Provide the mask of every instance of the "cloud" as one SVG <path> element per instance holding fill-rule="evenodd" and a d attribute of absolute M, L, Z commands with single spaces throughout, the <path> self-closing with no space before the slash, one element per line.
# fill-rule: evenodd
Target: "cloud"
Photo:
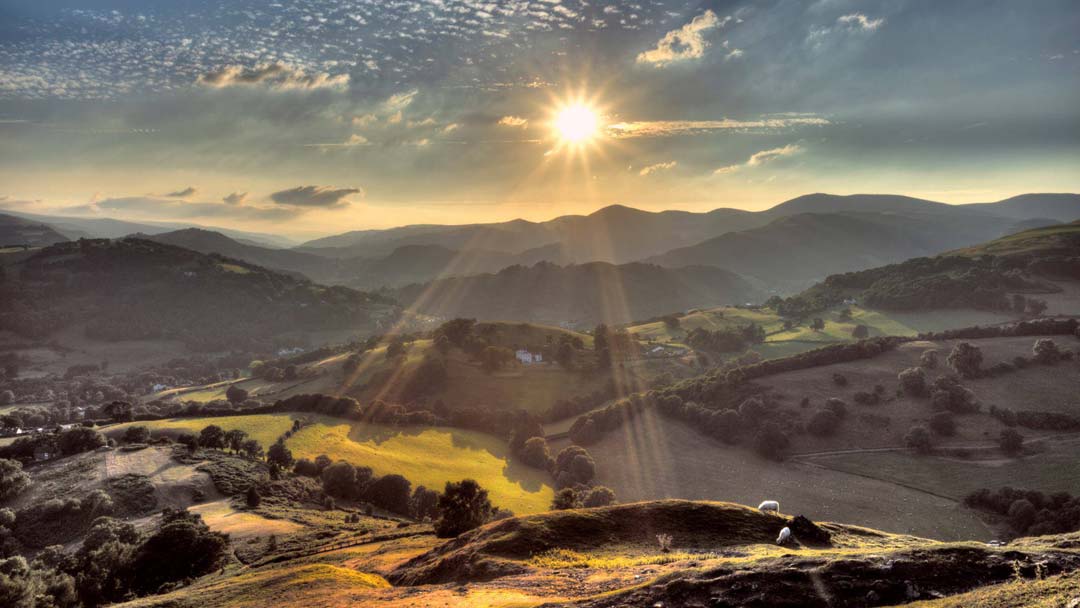
<path fill-rule="evenodd" d="M 854 29 L 860 29 L 864 31 L 871 31 L 875 30 L 883 24 L 885 20 L 884 18 L 870 19 L 864 14 L 856 13 L 840 16 L 836 22 L 842 24 Z"/>
<path fill-rule="evenodd" d="M 48 209 L 63 215 L 123 217 L 129 219 L 156 221 L 175 221 L 213 218 L 237 221 L 285 221 L 295 218 L 299 210 L 280 207 L 258 207 L 247 205 L 226 204 L 215 202 L 194 202 L 168 198 L 136 196 L 107 198 L 80 205 Z"/>
<path fill-rule="evenodd" d="M 801 126 L 821 126 L 831 124 L 827 119 L 811 115 L 799 115 L 797 116 L 768 116 L 755 120 L 745 121 L 730 119 L 724 119 L 708 121 L 636 121 L 615 123 L 607 126 L 608 135 L 618 138 L 647 137 L 658 137 L 701 134 L 713 131 L 760 131 L 775 130 Z"/>
<path fill-rule="evenodd" d="M 503 126 L 526 128 L 528 124 L 528 120 L 521 117 L 510 115 L 502 117 L 498 122 L 498 125 Z"/>
<path fill-rule="evenodd" d="M 303 70 L 281 62 L 261 64 L 253 68 L 236 65 L 228 65 L 216 70 L 201 74 L 197 79 L 198 84 L 214 88 L 223 88 L 241 86 L 264 86 L 272 89 L 285 90 L 306 90 L 342 88 L 348 85 L 350 78 L 348 74 L 331 75 L 323 72 L 308 73 Z"/>
<path fill-rule="evenodd" d="M 804 148 L 796 144 L 789 144 L 782 147 L 760 151 L 753 154 L 744 164 L 731 165 L 719 168 L 714 171 L 714 174 L 719 175 L 733 173 L 744 168 L 754 168 L 768 163 L 780 158 L 791 156 L 804 152 Z"/>
<path fill-rule="evenodd" d="M 197 188 L 190 186 L 185 189 L 165 194 L 166 197 L 175 198 L 188 198 L 194 196 L 197 192 Z"/>
<path fill-rule="evenodd" d="M 275 192 L 270 195 L 270 199 L 276 204 L 294 207 L 315 207 L 332 208 L 347 205 L 346 197 L 356 194 L 362 194 L 363 190 L 356 188 L 336 188 L 321 186 L 300 186 L 295 188 Z"/>
<path fill-rule="evenodd" d="M 315 148 L 349 148 L 359 146 L 364 146 L 371 145 L 371 143 L 367 138 L 362 135 L 353 133 L 348 139 L 343 142 L 337 143 L 320 143 L 304 144 L 304 147 Z"/>
<path fill-rule="evenodd" d="M 676 30 L 669 31 L 657 44 L 656 48 L 640 53 L 637 57 L 637 62 L 651 64 L 658 67 L 662 67 L 668 64 L 702 57 L 709 43 L 703 36 L 708 31 L 725 25 L 733 18 L 728 16 L 720 20 L 712 10 L 706 10 L 703 14 L 696 17 L 689 23 Z"/>
<path fill-rule="evenodd" d="M 247 192 L 233 192 L 222 199 L 223 202 L 229 205 L 242 205 L 247 198 L 248 194 Z"/>
<path fill-rule="evenodd" d="M 670 161 L 666 162 L 658 163 L 644 167 L 639 172 L 639 176 L 647 176 L 653 173 L 670 170 L 677 165 L 677 161 Z"/>

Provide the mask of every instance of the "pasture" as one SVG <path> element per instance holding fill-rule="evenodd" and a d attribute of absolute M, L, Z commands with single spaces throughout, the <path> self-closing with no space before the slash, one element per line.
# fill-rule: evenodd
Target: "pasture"
<path fill-rule="evenodd" d="M 197 435 L 204 428 L 210 425 L 216 425 L 225 430 L 239 429 L 247 433 L 249 437 L 256 440 L 265 447 L 269 447 L 282 435 L 292 427 L 293 421 L 298 415 L 283 413 L 240 416 L 230 416 L 191 418 L 180 418 L 124 423 L 107 427 L 102 431 L 109 437 L 118 439 L 129 426 L 147 426 L 153 435 L 164 434 L 174 437 L 185 432 Z"/>
<path fill-rule="evenodd" d="M 312 459 L 321 454 L 357 465 L 368 466 L 377 474 L 401 473 L 415 485 L 421 485 L 441 491 L 446 482 L 472 478 L 488 491 L 493 504 L 520 514 L 540 512 L 548 509 L 553 497 L 550 474 L 510 460 L 506 443 L 485 433 L 449 428 L 399 428 L 375 424 L 359 423 L 323 416 L 312 417 L 315 422 L 294 434 L 287 442 L 295 457 Z"/>
<path fill-rule="evenodd" d="M 726 445 L 706 437 L 683 423 L 665 418 L 649 409 L 588 448 L 597 464 L 596 483 L 613 488 L 621 502 L 666 498 L 717 500 L 756 505 L 763 499 L 777 499 L 784 514 L 802 514 L 814 520 L 833 521 L 872 527 L 886 531 L 946 540 L 991 538 L 990 532 L 973 512 L 952 501 L 884 482 L 792 462 L 778 463 L 764 460 L 742 447 Z M 554 443 L 553 450 L 565 447 L 562 441 Z"/>

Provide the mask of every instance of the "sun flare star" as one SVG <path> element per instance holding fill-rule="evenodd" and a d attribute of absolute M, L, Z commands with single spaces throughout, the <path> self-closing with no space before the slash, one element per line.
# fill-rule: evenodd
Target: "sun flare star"
<path fill-rule="evenodd" d="M 563 142 L 571 144 L 582 144 L 590 142 L 600 134 L 600 118 L 598 113 L 594 108 L 582 103 L 574 103 L 559 109 L 555 117 L 554 126 L 557 135 Z"/>

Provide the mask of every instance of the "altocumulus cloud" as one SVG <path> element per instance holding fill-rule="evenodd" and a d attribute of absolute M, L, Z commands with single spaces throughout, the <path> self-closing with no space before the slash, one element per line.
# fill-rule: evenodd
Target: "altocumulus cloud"
<path fill-rule="evenodd" d="M 247 198 L 248 194 L 247 192 L 233 192 L 222 199 L 223 202 L 230 205 L 240 205 L 244 203 Z"/>
<path fill-rule="evenodd" d="M 733 18 L 729 16 L 721 19 L 712 10 L 706 10 L 703 14 L 696 17 L 689 23 L 678 29 L 667 32 L 657 44 L 656 48 L 640 53 L 637 57 L 637 62 L 650 64 L 660 67 L 676 62 L 699 58 L 703 56 L 709 43 L 703 36 L 708 31 L 725 25 Z"/>
<path fill-rule="evenodd" d="M 239 86 L 263 86 L 274 89 L 287 90 L 299 89 L 304 90 L 335 88 L 342 88 L 348 85 L 350 78 L 348 74 L 331 75 L 323 72 L 306 72 L 302 69 L 280 62 L 274 62 L 251 67 L 246 67 L 239 65 L 230 65 L 200 75 L 197 80 L 199 84 L 214 88 L 223 88 Z"/>
<path fill-rule="evenodd" d="M 301 186 L 294 188 L 275 192 L 270 195 L 270 199 L 276 204 L 297 207 L 317 207 L 330 208 L 343 206 L 348 203 L 345 199 L 349 196 L 364 193 L 360 188 L 334 188 L 322 186 Z"/>
<path fill-rule="evenodd" d="M 850 27 L 867 31 L 875 30 L 884 23 L 884 18 L 870 19 L 865 14 L 857 13 L 840 16 L 836 22 Z"/>
<path fill-rule="evenodd" d="M 639 176 L 647 176 L 653 173 L 673 169 L 677 164 L 676 160 L 649 165 L 643 168 L 639 172 Z"/>
<path fill-rule="evenodd" d="M 751 168 L 763 165 L 783 157 L 792 156 L 803 152 L 804 148 L 796 144 L 789 144 L 782 147 L 761 151 L 753 154 L 745 163 L 727 166 L 716 169 L 713 173 L 718 175 L 732 173 L 740 170 L 744 168 Z"/>

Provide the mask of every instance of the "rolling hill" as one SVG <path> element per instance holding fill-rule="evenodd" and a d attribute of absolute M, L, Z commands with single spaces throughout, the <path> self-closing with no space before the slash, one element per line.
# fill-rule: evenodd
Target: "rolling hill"
<path fill-rule="evenodd" d="M 188 228 L 175 231 L 150 235 L 137 233 L 130 236 L 188 249 L 207 254 L 216 254 L 272 269 L 300 274 L 309 279 L 329 283 L 335 275 L 338 265 L 335 260 L 328 260 L 324 257 L 293 250 L 270 248 L 238 241 L 219 232 L 197 228 Z"/>
<path fill-rule="evenodd" d="M 695 265 L 712 265 L 754 278 L 783 291 L 837 272 L 846 272 L 932 254 L 996 237 L 1014 224 L 1013 220 L 978 213 L 962 213 L 963 217 L 948 219 L 938 212 L 910 212 L 903 214 L 890 211 L 872 212 L 839 211 L 830 213 L 803 213 L 781 217 L 762 227 L 722 235 L 689 247 L 674 250 L 644 261 L 667 267 Z"/>
<path fill-rule="evenodd" d="M 531 267 L 511 266 L 496 273 L 444 279 L 425 284 L 412 285 L 396 291 L 396 295 L 403 305 L 421 313 L 450 317 L 472 317 L 485 320 L 518 320 L 587 326 L 600 322 L 621 323 L 694 307 L 738 303 L 760 299 L 762 292 L 736 274 L 716 268 L 700 266 L 670 269 L 648 264 L 615 265 L 597 262 L 588 264 L 561 266 L 549 263 L 539 263 Z"/>
<path fill-rule="evenodd" d="M 342 287 L 326 287 L 233 259 L 131 237 L 117 240 L 83 240 L 52 245 L 7 269 L 9 279 L 0 284 L 2 300 L 11 304 L 0 310 L 0 326 L 23 336 L 44 337 L 66 326 L 84 324 L 87 337 L 110 341 L 152 338 L 177 338 L 194 347 L 219 351 L 262 341 L 280 333 L 325 329 L 371 330 L 378 319 L 392 314 L 392 300 Z"/>
<path fill-rule="evenodd" d="M 20 246 L 37 247 L 50 245 L 55 243 L 67 241 L 67 237 L 57 231 L 47 224 L 42 224 L 7 214 L 0 214 L 0 246 Z"/>

